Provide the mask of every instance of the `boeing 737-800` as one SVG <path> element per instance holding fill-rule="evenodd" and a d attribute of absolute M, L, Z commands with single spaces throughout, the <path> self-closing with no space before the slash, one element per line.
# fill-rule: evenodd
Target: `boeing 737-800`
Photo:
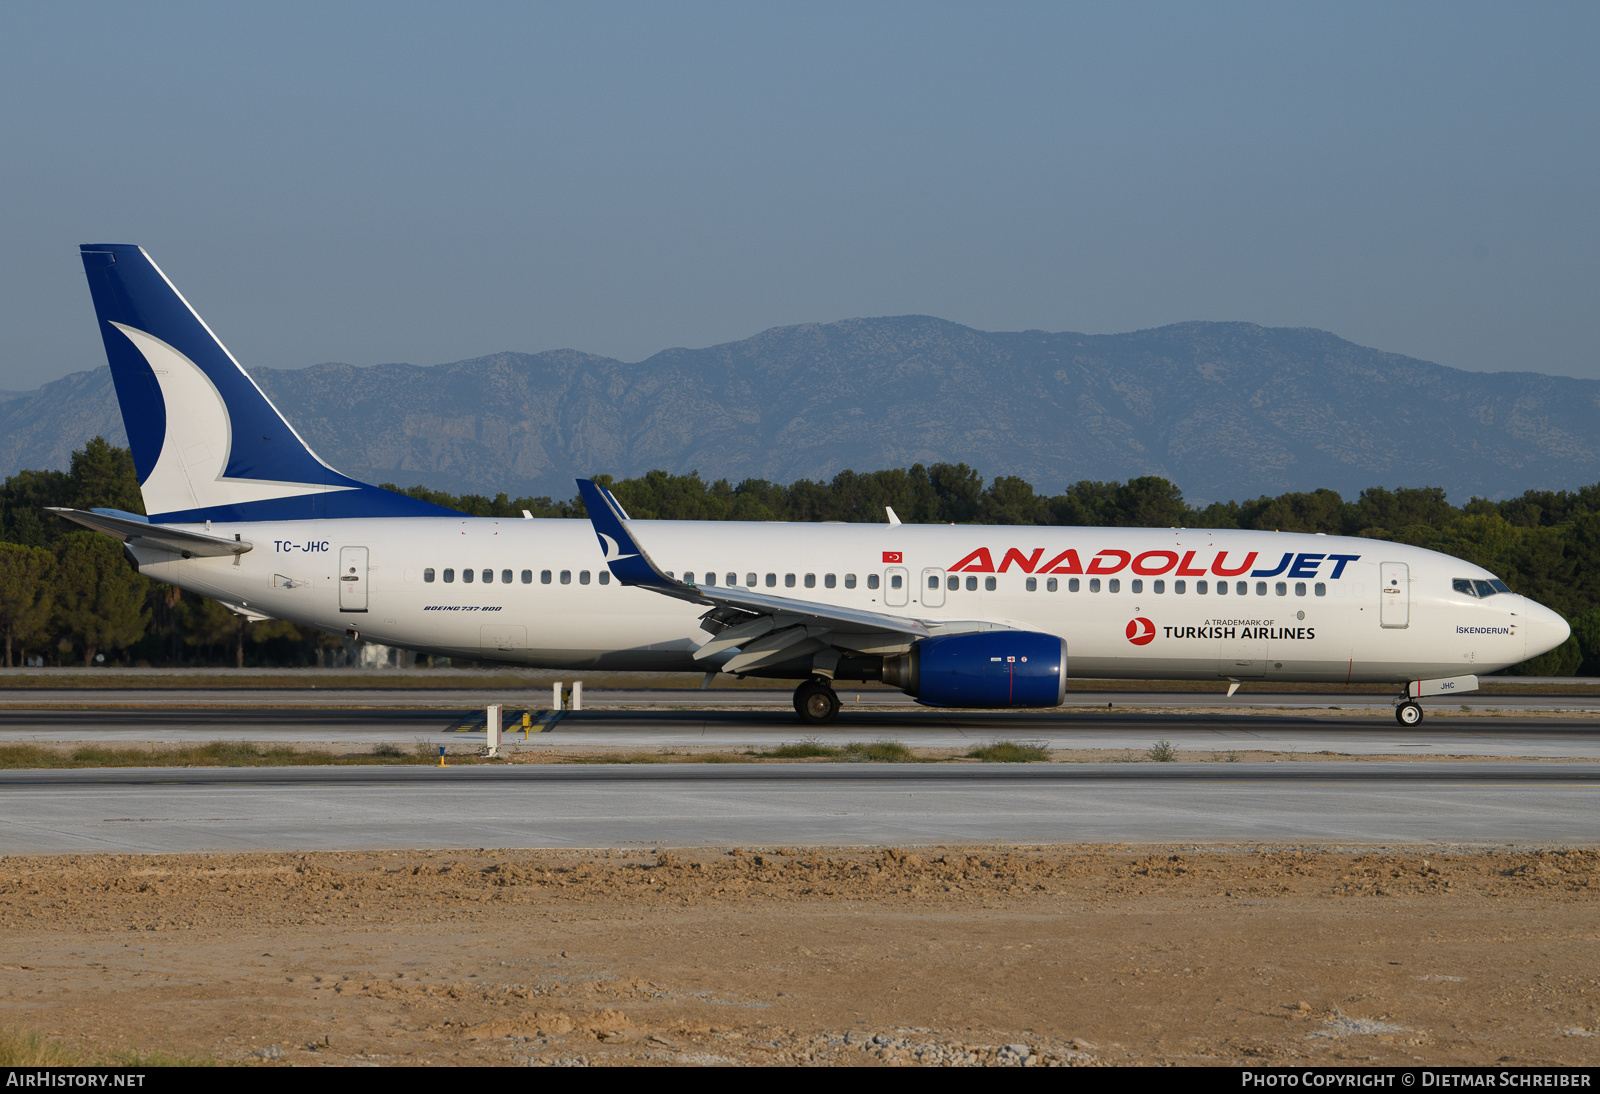
<path fill-rule="evenodd" d="M 578 480 L 589 520 L 476 518 L 352 480 L 313 453 L 141 247 L 86 244 L 81 251 L 148 516 L 105 509 L 55 511 L 120 540 L 140 573 L 218 600 L 251 619 L 270 617 L 437 655 L 552 669 L 717 673 L 799 680 L 794 706 L 807 724 L 831 722 L 839 708 L 835 680 L 882 680 L 931 705 L 974 708 L 1049 707 L 1063 702 L 1067 677 L 1229 681 L 1389 682 L 1397 685 L 1396 716 L 1406 725 L 1421 719 L 1420 697 L 1476 690 L 1478 677 L 1555 648 L 1570 635 L 1566 621 L 1471 563 L 1415 547 L 1366 539 L 1238 530 L 926 525 L 856 524 L 634 521 L 603 486 Z"/>

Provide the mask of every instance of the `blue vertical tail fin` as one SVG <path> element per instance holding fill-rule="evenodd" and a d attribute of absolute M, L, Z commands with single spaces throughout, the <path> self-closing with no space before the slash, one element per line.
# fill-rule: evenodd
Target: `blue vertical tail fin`
<path fill-rule="evenodd" d="M 128 436 L 147 514 L 158 523 L 452 514 L 451 510 L 370 486 L 341 474 L 319 458 L 289 424 L 142 248 L 131 245 L 83 245 L 80 249 Z"/>

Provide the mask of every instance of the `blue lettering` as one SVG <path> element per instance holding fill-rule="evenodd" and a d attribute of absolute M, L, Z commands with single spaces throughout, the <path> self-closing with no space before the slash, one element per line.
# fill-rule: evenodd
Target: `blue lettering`
<path fill-rule="evenodd" d="M 1292 558 L 1294 557 L 1292 553 L 1285 553 L 1276 568 L 1270 570 L 1258 569 L 1252 571 L 1251 577 L 1273 577 L 1282 574 L 1289 565 Z"/>
<path fill-rule="evenodd" d="M 1294 562 L 1287 575 L 1292 578 L 1312 578 L 1316 576 L 1318 567 L 1325 556 L 1321 554 L 1307 554 L 1303 553 L 1296 556 Z"/>
<path fill-rule="evenodd" d="M 1335 580 L 1341 577 L 1347 563 L 1357 560 L 1362 556 L 1356 555 L 1345 555 L 1331 554 L 1326 556 L 1328 560 L 1336 563 L 1330 577 L 1331 580 Z"/>

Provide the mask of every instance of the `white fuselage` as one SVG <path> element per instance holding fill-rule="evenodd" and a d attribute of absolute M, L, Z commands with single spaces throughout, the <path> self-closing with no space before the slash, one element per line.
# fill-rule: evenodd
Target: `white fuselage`
<path fill-rule="evenodd" d="M 1482 568 L 1438 553 L 1377 540 L 1273 532 L 1050 527 L 635 521 L 632 526 L 660 568 L 705 584 L 753 583 L 761 592 L 939 622 L 977 620 L 1059 636 L 1067 642 L 1070 675 L 1084 677 L 1299 680 L 1337 682 L 1417 680 L 1492 672 L 1553 647 L 1567 634 L 1559 615 L 1521 596 L 1506 592 L 1481 598 L 1454 590 L 1455 579 L 1491 580 Z M 211 534 L 254 544 L 243 556 L 188 559 L 135 546 L 142 573 L 261 614 L 433 654 L 556 669 L 707 671 L 733 654 L 696 661 L 693 653 L 710 637 L 698 621 L 706 609 L 643 589 L 623 587 L 608 572 L 592 526 L 584 520 L 401 517 L 212 525 Z"/>

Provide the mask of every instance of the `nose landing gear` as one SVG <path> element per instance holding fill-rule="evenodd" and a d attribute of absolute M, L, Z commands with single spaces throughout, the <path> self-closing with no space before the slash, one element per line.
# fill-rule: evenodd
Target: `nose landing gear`
<path fill-rule="evenodd" d="M 1398 722 L 1404 726 L 1415 726 L 1423 719 L 1423 710 L 1419 704 L 1409 698 L 1397 704 L 1395 713 Z"/>
<path fill-rule="evenodd" d="M 837 695 L 826 680 L 812 679 L 798 686 L 794 694 L 794 706 L 802 722 L 808 725 L 823 725 L 831 723 L 835 718 L 841 705 Z"/>

